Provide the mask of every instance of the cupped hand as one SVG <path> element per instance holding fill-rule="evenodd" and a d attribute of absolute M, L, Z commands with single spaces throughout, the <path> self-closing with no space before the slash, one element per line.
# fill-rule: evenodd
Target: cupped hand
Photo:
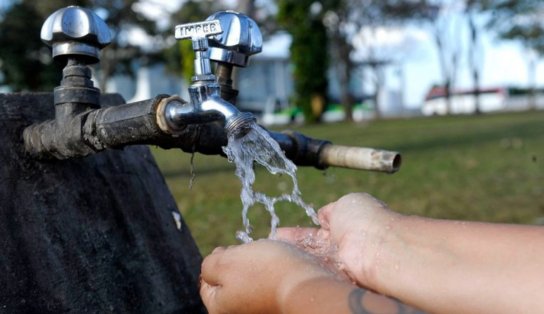
<path fill-rule="evenodd" d="M 289 242 L 320 258 L 337 271 L 345 273 L 349 278 L 360 286 L 372 288 L 371 281 L 374 267 L 379 264 L 379 259 L 381 252 L 381 245 L 385 239 L 385 235 L 392 227 L 393 223 L 402 216 L 390 210 L 385 204 L 366 193 L 353 193 L 342 197 L 337 201 L 329 204 L 320 209 L 318 215 L 321 228 L 278 228 L 277 239 Z"/>
<path fill-rule="evenodd" d="M 333 274 L 329 272 L 319 265 L 315 258 L 292 245 L 281 241 L 265 240 L 260 240 L 246 244 L 224 248 L 218 248 L 205 258 L 202 265 L 201 284 L 200 294 L 209 313 L 276 313 L 281 312 L 282 302 L 296 286 L 304 282 L 325 277 L 333 277 Z"/>

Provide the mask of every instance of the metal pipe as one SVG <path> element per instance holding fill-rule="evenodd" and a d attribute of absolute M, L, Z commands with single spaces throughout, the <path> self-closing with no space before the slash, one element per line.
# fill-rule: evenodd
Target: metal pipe
<path fill-rule="evenodd" d="M 159 137 L 165 135 L 157 124 L 156 119 L 156 109 L 163 100 L 169 97 L 166 95 L 159 95 L 151 99 L 133 103 L 114 106 L 92 111 L 88 115 L 82 130 L 84 142 L 95 151 L 100 151 L 107 148 L 120 147 L 128 145 L 143 144 L 151 143 Z"/>
<path fill-rule="evenodd" d="M 221 98 L 235 105 L 237 101 L 237 97 L 239 93 L 238 90 L 233 88 L 233 81 L 234 69 L 232 64 L 221 62 L 217 62 L 216 70 L 215 74 L 219 83 L 221 92 Z"/>
<path fill-rule="evenodd" d="M 400 169 L 401 161 L 401 157 L 399 153 L 395 152 L 371 148 L 361 147 L 352 147 L 328 144 L 323 146 L 319 155 L 319 164 L 329 166 L 341 167 L 353 169 L 376 171 L 390 173 L 396 172 Z"/>
<path fill-rule="evenodd" d="M 188 105 L 178 97 L 169 97 L 165 95 L 159 95 L 153 99 L 94 110 L 72 115 L 63 116 L 62 123 L 52 120 L 28 127 L 24 132 L 25 146 L 28 152 L 37 157 L 64 159 L 84 156 L 110 148 L 116 148 L 128 145 L 143 144 L 156 145 L 163 148 L 180 148 L 186 152 L 199 152 L 205 154 L 223 154 L 222 147 L 226 145 L 229 129 L 242 130 L 252 116 L 246 116 L 242 113 L 231 116 L 230 127 L 226 128 L 223 120 L 214 120 L 224 115 L 218 111 L 212 110 L 191 115 L 181 115 L 190 120 L 174 119 L 177 123 L 175 129 L 168 125 L 165 108 Z M 287 157 L 300 166 L 311 166 L 321 169 L 333 166 L 392 173 L 399 169 L 401 159 L 398 153 L 368 148 L 338 146 L 324 140 L 314 139 L 297 132 L 268 132 L 277 141 Z M 184 121 L 200 123 L 180 124 Z"/>
<path fill-rule="evenodd" d="M 401 155 L 396 152 L 364 147 L 354 147 L 335 145 L 329 141 L 311 138 L 297 132 L 286 131 L 282 133 L 270 132 L 270 135 L 278 142 L 288 158 L 292 160 L 295 164 L 303 166 L 312 166 L 319 169 L 325 169 L 329 167 L 342 167 L 352 169 L 393 173 L 399 170 L 401 165 Z"/>
<path fill-rule="evenodd" d="M 224 126 L 224 122 L 210 122 L 218 116 L 211 115 L 212 111 L 222 116 L 218 111 L 211 110 L 204 113 L 196 120 L 188 122 L 203 122 L 196 124 L 189 123 L 185 125 L 177 124 L 175 130 L 165 125 L 167 112 L 164 108 L 189 105 L 178 97 L 169 97 L 162 95 L 151 100 L 111 107 L 94 111 L 87 117 L 83 133 L 87 143 L 92 143 L 93 150 L 97 151 L 110 147 L 118 147 L 131 144 L 149 144 L 168 149 L 173 148 L 180 148 L 187 152 L 199 152 L 205 154 L 218 154 L 223 155 L 222 147 L 227 145 L 228 130 Z M 319 169 L 324 169 L 328 167 L 336 167 L 393 173 L 399 170 L 401 163 L 401 157 L 399 153 L 371 148 L 334 145 L 329 141 L 311 138 L 300 133 L 291 131 L 279 132 L 268 131 L 272 138 L 277 141 L 287 157 L 299 166 L 312 166 Z M 210 121 L 199 120 L 208 117 Z M 182 120 L 175 120 L 181 123 Z"/>

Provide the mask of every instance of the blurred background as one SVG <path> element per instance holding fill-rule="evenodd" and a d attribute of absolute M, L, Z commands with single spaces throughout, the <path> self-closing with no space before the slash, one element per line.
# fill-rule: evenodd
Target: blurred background
<path fill-rule="evenodd" d="M 58 8 L 74 4 L 92 9 L 110 25 L 113 42 L 102 51 L 101 62 L 93 68 L 94 81 L 103 92 L 119 93 L 129 102 L 151 98 L 157 94 L 178 94 L 188 100 L 187 89 L 193 70 L 193 55 L 190 41 L 175 42 L 173 29 L 176 24 L 199 21 L 219 10 L 232 9 L 245 13 L 257 21 L 264 36 L 263 52 L 253 57 L 248 67 L 238 70 L 235 84 L 240 91 L 239 108 L 255 113 L 261 123 L 275 130 L 289 128 L 339 144 L 375 147 L 399 151 L 404 157 L 400 173 L 388 175 L 339 169 L 299 169 L 298 176 L 304 199 L 318 208 L 349 192 L 364 191 L 373 194 L 400 212 L 444 218 L 539 224 L 544 222 L 544 74 L 540 67 L 544 50 L 544 2 L 535 0 L 320 0 L 226 0 L 222 1 L 144 0 L 82 0 L 70 1 L 0 0 L 0 92 L 50 91 L 60 83 L 62 65 L 52 62 L 49 48 L 40 41 L 40 28 L 45 19 Z M 234 166 L 219 156 L 191 156 L 179 151 L 152 150 L 185 219 L 204 255 L 216 246 L 235 243 L 234 232 L 241 228 L 240 184 L 234 174 Z M 258 168 L 256 190 L 274 194 L 289 190 L 292 184 L 287 180 L 271 176 Z M 310 225 L 301 208 L 288 204 L 280 204 L 278 210 L 283 226 Z M 254 207 L 250 214 L 256 236 L 267 236 L 269 217 L 263 208 Z"/>

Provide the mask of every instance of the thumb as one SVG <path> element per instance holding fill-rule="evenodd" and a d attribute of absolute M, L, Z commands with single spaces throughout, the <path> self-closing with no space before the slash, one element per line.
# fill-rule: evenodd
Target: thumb
<path fill-rule="evenodd" d="M 201 282 L 200 293 L 201 298 L 206 308 L 210 314 L 216 313 L 218 312 L 217 295 L 219 291 L 220 287 L 221 286 L 217 286 L 211 285 L 206 282 L 202 280 Z"/>
<path fill-rule="evenodd" d="M 318 217 L 321 228 L 325 230 L 330 230 L 330 220 L 331 214 L 337 202 L 333 202 L 326 205 L 319 209 L 318 213 Z"/>

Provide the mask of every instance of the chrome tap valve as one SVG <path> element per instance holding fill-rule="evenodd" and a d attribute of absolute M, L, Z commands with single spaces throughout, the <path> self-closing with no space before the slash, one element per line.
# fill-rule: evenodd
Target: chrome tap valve
<path fill-rule="evenodd" d="M 64 159 L 74 155 L 85 156 L 95 151 L 83 139 L 83 128 L 89 112 L 100 107 L 100 91 L 94 85 L 91 79 L 91 70 L 87 65 L 99 62 L 99 50 L 111 42 L 111 37 L 109 29 L 103 20 L 90 10 L 75 6 L 70 6 L 58 10 L 49 16 L 44 23 L 41 30 L 41 39 L 48 45 L 52 47 L 52 54 L 54 59 L 66 62 L 63 72 L 63 77 L 59 87 L 54 88 L 55 119 L 31 125 L 24 130 L 23 135 L 26 150 L 33 155 L 42 158 L 54 157 L 60 159 Z"/>
<path fill-rule="evenodd" d="M 243 134 L 249 125 L 255 121 L 253 114 L 240 112 L 233 104 L 221 98 L 220 93 L 220 87 L 215 76 L 211 70 L 210 61 L 208 53 L 208 37 L 220 34 L 223 32 L 220 22 L 217 20 L 207 20 L 202 22 L 177 25 L 175 28 L 175 38 L 179 40 L 188 39 L 192 39 L 192 46 L 195 53 L 195 75 L 189 88 L 189 92 L 191 99 L 190 104 L 181 104 L 178 102 L 172 102 L 163 109 L 166 124 L 162 125 L 167 125 L 171 131 L 176 131 L 176 126 L 193 123 L 200 123 L 214 119 L 218 119 L 223 120 L 226 131 L 230 134 Z"/>
<path fill-rule="evenodd" d="M 105 22 L 91 10 L 75 6 L 70 6 L 58 10 L 49 16 L 42 26 L 41 33 L 41 40 L 53 48 L 52 54 L 54 58 L 65 56 L 70 57 L 70 56 L 85 59 L 85 64 L 91 64 L 99 61 L 99 50 L 108 45 L 111 41 L 111 37 L 109 29 Z"/>
<path fill-rule="evenodd" d="M 41 40 L 52 47 L 52 56 L 56 59 L 67 60 L 67 64 L 63 71 L 63 79 L 60 86 L 54 89 L 55 104 L 72 103 L 86 104 L 92 107 L 98 107 L 100 91 L 93 86 L 90 69 L 86 65 L 99 62 L 99 50 L 110 43 L 111 37 L 109 29 L 105 22 L 91 10 L 75 6 L 70 6 L 58 10 L 50 15 L 44 23 L 41 30 Z"/>

